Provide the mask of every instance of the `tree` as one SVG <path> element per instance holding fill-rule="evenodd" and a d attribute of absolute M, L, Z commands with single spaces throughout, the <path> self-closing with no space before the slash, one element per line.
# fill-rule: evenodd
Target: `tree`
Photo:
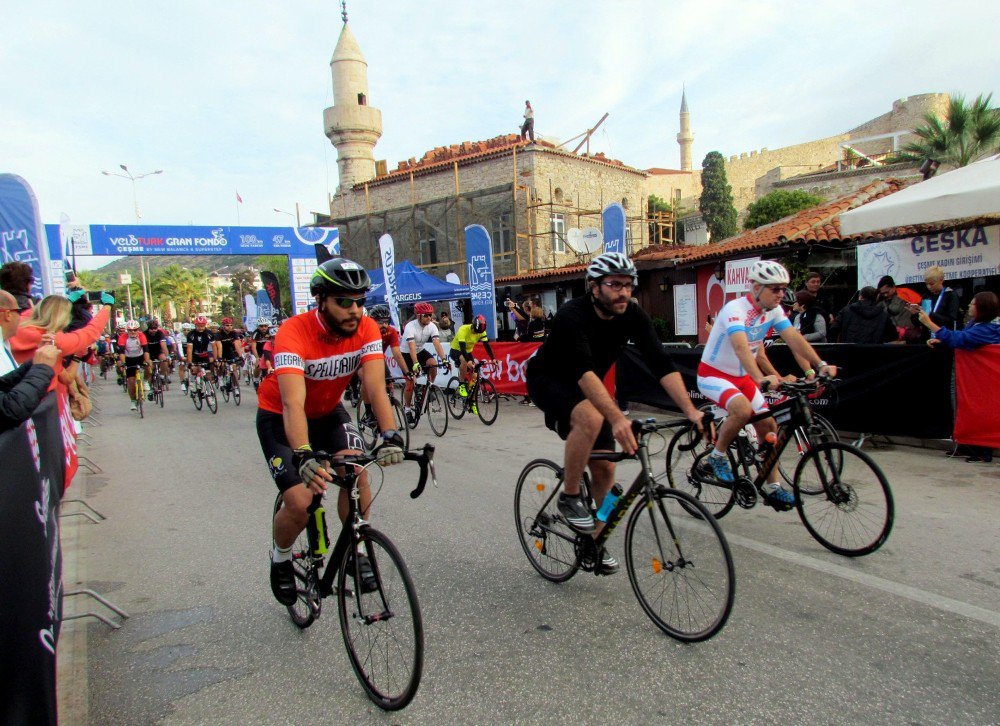
<path fill-rule="evenodd" d="M 727 181 L 723 157 L 717 150 L 708 153 L 703 161 L 702 184 L 703 189 L 699 202 L 699 209 L 708 228 L 712 242 L 718 242 L 737 234 L 737 212 L 733 204 L 732 190 Z"/>
<path fill-rule="evenodd" d="M 749 205 L 747 209 L 748 213 L 744 223 L 744 229 L 754 229 L 773 222 L 805 209 L 811 208 L 823 202 L 823 198 L 802 190 L 774 190 Z"/>
<path fill-rule="evenodd" d="M 91 270 L 82 270 L 77 273 L 77 279 L 81 286 L 86 290 L 95 291 L 106 289 L 110 287 L 105 277 Z"/>
<path fill-rule="evenodd" d="M 928 159 L 947 165 L 958 167 L 965 166 L 983 156 L 1000 151 L 1000 110 L 991 107 L 992 94 L 979 96 L 969 105 L 961 95 L 954 95 L 949 102 L 948 117 L 945 121 L 930 113 L 924 115 L 925 123 L 913 131 L 920 140 L 906 145 L 895 160 L 921 163 Z"/>

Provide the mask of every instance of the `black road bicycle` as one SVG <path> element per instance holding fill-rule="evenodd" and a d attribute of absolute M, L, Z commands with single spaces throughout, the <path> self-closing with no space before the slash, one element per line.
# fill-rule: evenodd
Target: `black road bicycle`
<path fill-rule="evenodd" d="M 483 361 L 477 361 L 474 369 L 477 376 L 475 381 L 467 392 L 467 396 L 463 397 L 459 392 L 460 378 L 453 378 L 449 383 L 446 395 L 450 413 L 457 420 L 461 419 L 467 411 L 471 412 L 475 410 L 477 415 L 484 424 L 491 425 L 496 421 L 499 410 L 499 396 L 492 381 L 480 372 L 483 365 Z"/>
<path fill-rule="evenodd" d="M 294 543 L 292 555 L 298 598 L 287 610 L 298 628 L 308 628 L 321 614 L 323 600 L 335 592 L 342 635 L 351 664 L 368 697 L 383 710 L 401 710 L 412 700 L 419 686 L 423 665 L 424 637 L 421 611 L 412 578 L 398 550 L 388 537 L 368 524 L 359 510 L 358 477 L 376 461 L 367 455 L 339 456 L 321 456 L 343 473 L 333 472 L 333 483 L 350 492 L 348 513 L 336 543 L 330 551 L 327 523 L 321 494 L 314 498 L 306 528 Z M 419 463 L 419 482 L 410 495 L 414 500 L 423 493 L 428 477 L 436 484 L 433 460 L 434 447 L 427 443 L 420 452 L 405 452 L 404 459 Z M 360 551 L 368 557 L 373 572 L 362 578 L 358 558 L 349 555 Z M 277 513 L 282 505 L 282 497 L 279 493 L 272 512 Z"/>
<path fill-rule="evenodd" d="M 380 441 L 380 431 L 373 412 L 366 416 L 365 412 L 366 404 L 361 403 L 356 410 L 356 419 L 357 427 L 367 450 L 371 451 Z M 396 429 L 404 439 L 404 450 L 409 450 L 409 429 L 403 407 L 399 399 L 396 395 L 396 388 L 392 380 L 386 379 L 386 385 L 387 393 L 389 397 Z"/>
<path fill-rule="evenodd" d="M 573 531 L 557 508 L 557 497 L 563 485 L 564 469 L 546 459 L 533 460 L 522 470 L 516 486 L 514 507 L 515 521 L 521 546 L 534 568 L 546 579 L 556 583 L 567 581 L 580 569 L 597 574 L 603 548 L 632 505 L 637 501 L 625 529 L 625 562 L 631 586 L 644 612 L 664 633 L 684 642 L 698 642 L 714 636 L 725 624 L 732 609 L 735 593 L 735 573 L 731 553 L 723 532 L 707 509 L 689 494 L 657 484 L 652 474 L 648 444 L 651 435 L 661 430 L 683 426 L 688 422 L 658 422 L 651 419 L 632 423 L 639 447 L 635 455 L 620 453 L 593 453 L 590 458 L 612 461 L 637 458 L 642 470 L 616 503 L 603 530 L 596 537 Z M 594 510 L 589 477 L 585 472 L 580 486 L 585 499 Z M 696 521 L 681 513 L 681 509 L 698 513 Z"/>
<path fill-rule="evenodd" d="M 238 407 L 241 402 L 241 394 L 239 369 L 234 373 L 233 367 L 238 363 L 236 362 L 227 362 L 221 367 L 218 376 L 218 386 L 226 402 L 232 401 Z"/>
<path fill-rule="evenodd" d="M 150 391 L 149 396 L 151 401 L 158 404 L 162 408 L 164 407 L 165 399 L 164 393 L 167 388 L 167 382 L 160 369 L 158 362 L 153 365 L 153 370 L 150 377 Z"/>
<path fill-rule="evenodd" d="M 197 373 L 191 373 L 188 378 L 189 388 L 189 394 L 196 409 L 200 411 L 206 403 L 213 414 L 217 413 L 218 407 L 217 394 L 213 383 L 208 377 L 205 368 L 200 368 Z"/>
<path fill-rule="evenodd" d="M 794 506 L 807 530 L 824 547 L 844 556 L 861 556 L 875 551 L 885 543 L 891 531 L 894 518 L 893 496 L 885 475 L 869 456 L 848 444 L 831 438 L 828 430 L 817 422 L 808 404 L 808 395 L 830 381 L 813 380 L 779 384 L 778 390 L 788 395 L 788 399 L 768 411 L 750 418 L 750 424 L 773 415 L 778 425 L 775 443 L 758 445 L 747 436 L 737 436 L 728 452 L 734 483 L 723 483 L 713 475 L 707 458 L 713 445 L 688 426 L 678 431 L 667 446 L 667 478 L 671 487 L 690 493 L 717 518 L 721 518 L 736 505 L 748 509 L 754 507 L 760 497 L 778 511 L 787 511 Z M 763 489 L 768 471 L 776 464 L 796 460 L 791 482 L 795 505 L 781 505 L 768 498 Z M 793 441 L 801 454 L 788 459 L 781 456 Z"/>
<path fill-rule="evenodd" d="M 413 420 L 407 422 L 410 429 L 414 429 L 422 418 L 425 414 L 432 430 L 439 438 L 447 432 L 449 415 L 446 392 L 432 383 L 426 378 L 424 383 L 414 383 L 412 412 Z M 447 365 L 441 365 L 438 370 L 439 374 L 446 373 L 451 367 Z"/>

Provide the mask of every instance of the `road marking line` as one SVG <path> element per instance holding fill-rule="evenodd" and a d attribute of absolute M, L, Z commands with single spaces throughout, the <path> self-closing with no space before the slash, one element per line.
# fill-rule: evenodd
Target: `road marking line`
<path fill-rule="evenodd" d="M 844 566 L 826 562 L 804 555 L 759 542 L 740 535 L 727 533 L 726 538 L 730 544 L 740 546 L 770 556 L 848 580 L 929 606 L 966 617 L 995 627 L 1000 628 L 1000 613 L 914 587 L 895 582 L 873 575 L 852 570 Z"/>

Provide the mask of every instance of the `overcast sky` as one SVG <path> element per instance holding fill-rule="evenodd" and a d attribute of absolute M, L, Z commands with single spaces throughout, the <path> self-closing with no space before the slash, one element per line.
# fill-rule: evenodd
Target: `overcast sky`
<path fill-rule="evenodd" d="M 475 0 L 356 0 L 348 4 L 350 24 L 369 64 L 369 103 L 382 111 L 384 130 L 374 156 L 395 164 L 437 146 L 517 131 L 525 98 L 532 99 L 538 134 L 567 140 L 611 113 L 590 147 L 637 167 L 678 167 L 677 114 L 684 83 L 693 121 L 695 165 L 712 149 L 727 155 L 764 147 L 774 148 L 839 133 L 890 110 L 893 99 L 933 91 L 975 94 L 995 91 L 1000 72 L 996 33 L 1000 23 L 1000 2 L 889 2 L 685 2 L 661 0 L 485 1 Z M 151 224 L 237 224 L 236 191 L 242 196 L 241 223 L 284 226 L 292 219 L 271 210 L 326 211 L 326 199 L 337 187 L 336 153 L 323 134 L 322 110 L 333 103 L 329 63 L 341 26 L 339 3 L 329 0 L 264 1 L 82 2 L 78 0 L 7 0 L 0 11 L 5 40 L 0 46 L 0 171 L 19 173 L 34 187 L 45 222 L 57 222 L 64 212 L 77 224 L 134 222 L 129 181 L 100 175 L 124 162 L 135 174 L 162 169 L 165 173 L 137 182 L 142 221 Z"/>

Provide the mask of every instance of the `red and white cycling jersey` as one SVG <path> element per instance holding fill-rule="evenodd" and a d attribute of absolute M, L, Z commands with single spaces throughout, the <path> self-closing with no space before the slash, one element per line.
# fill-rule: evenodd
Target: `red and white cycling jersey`
<path fill-rule="evenodd" d="M 147 342 L 146 336 L 141 331 L 134 337 L 124 333 L 118 338 L 117 343 L 119 347 L 124 353 L 126 357 L 133 358 L 143 356 Z"/>
<path fill-rule="evenodd" d="M 713 326 L 700 361 L 715 370 L 734 376 L 744 376 L 746 372 L 736 355 L 731 343 L 731 335 L 736 332 L 743 332 L 746 336 L 753 356 L 772 329 L 779 334 L 792 325 L 780 305 L 769 311 L 764 311 L 757 307 L 748 295 L 726 303 L 720 311 Z"/>
<path fill-rule="evenodd" d="M 317 418 L 331 413 L 339 403 L 351 378 L 364 362 L 371 360 L 383 360 L 381 335 L 377 325 L 371 318 L 363 317 L 356 332 L 348 337 L 341 337 L 331 332 L 316 309 L 295 316 L 285 321 L 279 329 L 274 344 L 273 361 L 275 374 L 264 379 L 258 390 L 258 406 L 263 410 L 275 413 L 283 412 L 277 377 L 284 375 L 301 375 L 305 377 L 306 387 L 305 413 L 308 418 Z"/>

